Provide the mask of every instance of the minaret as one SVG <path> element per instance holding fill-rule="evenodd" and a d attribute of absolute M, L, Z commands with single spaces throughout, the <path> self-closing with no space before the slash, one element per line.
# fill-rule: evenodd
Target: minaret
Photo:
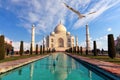
<path fill-rule="evenodd" d="M 76 39 L 76 48 L 78 45 L 78 38 L 77 35 L 75 41 Z"/>
<path fill-rule="evenodd" d="M 90 41 L 89 30 L 88 23 L 86 26 L 86 48 L 89 52 L 90 48 Z"/>
<path fill-rule="evenodd" d="M 35 49 L 34 45 L 35 47 L 35 25 L 32 25 L 32 29 L 31 38 L 32 48 L 33 50 L 32 51 L 36 50 Z"/>

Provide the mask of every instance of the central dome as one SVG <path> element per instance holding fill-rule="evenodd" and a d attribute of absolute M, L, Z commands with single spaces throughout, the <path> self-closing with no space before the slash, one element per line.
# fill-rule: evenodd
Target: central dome
<path fill-rule="evenodd" d="M 66 34 L 66 29 L 64 25 L 60 23 L 60 24 L 57 25 L 54 30 L 55 33 L 64 33 L 65 32 Z"/>

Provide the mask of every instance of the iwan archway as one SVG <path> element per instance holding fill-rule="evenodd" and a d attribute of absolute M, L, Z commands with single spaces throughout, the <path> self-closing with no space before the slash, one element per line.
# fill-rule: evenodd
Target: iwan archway
<path fill-rule="evenodd" d="M 58 41 L 58 47 L 64 47 L 64 40 L 61 38 L 59 38 Z"/>

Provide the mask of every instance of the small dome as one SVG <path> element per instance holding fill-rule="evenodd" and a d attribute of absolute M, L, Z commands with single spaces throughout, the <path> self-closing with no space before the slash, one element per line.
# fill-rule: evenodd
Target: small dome
<path fill-rule="evenodd" d="M 67 35 L 70 35 L 70 32 L 67 32 Z"/>
<path fill-rule="evenodd" d="M 66 34 L 66 29 L 64 25 L 60 23 L 61 24 L 59 24 L 55 27 L 54 32 L 57 33 L 65 32 Z"/>
<path fill-rule="evenodd" d="M 54 35 L 55 33 L 56 32 L 51 32 L 51 35 Z"/>

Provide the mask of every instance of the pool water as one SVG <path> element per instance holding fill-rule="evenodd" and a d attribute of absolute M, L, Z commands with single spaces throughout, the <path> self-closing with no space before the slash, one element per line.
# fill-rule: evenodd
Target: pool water
<path fill-rule="evenodd" d="M 24 66 L 19 68 L 15 70 L 13 70 L 7 73 L 0 75 L 0 80 L 105 80 L 104 78 L 95 73 L 88 69 L 80 63 L 65 54 L 61 53 L 56 53 L 58 54 L 53 54 L 45 58 L 41 59 L 37 61 Z"/>

